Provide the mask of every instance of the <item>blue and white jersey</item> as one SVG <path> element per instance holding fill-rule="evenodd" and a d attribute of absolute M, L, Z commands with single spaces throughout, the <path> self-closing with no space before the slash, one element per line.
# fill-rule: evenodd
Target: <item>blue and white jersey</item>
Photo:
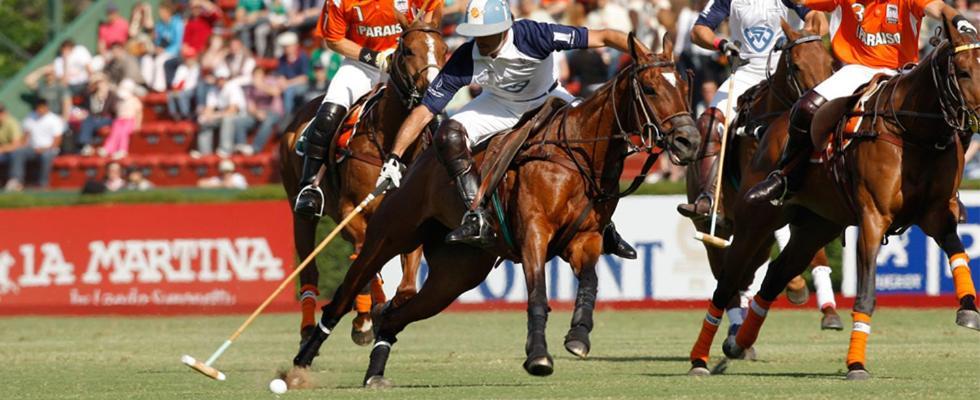
<path fill-rule="evenodd" d="M 741 43 L 740 52 L 741 56 L 754 64 L 759 63 L 764 63 L 772 47 L 784 36 L 780 21 L 784 18 L 794 29 L 800 29 L 803 24 L 802 20 L 811 10 L 804 6 L 795 4 L 787 0 L 709 0 L 697 21 L 695 25 L 702 25 L 716 30 L 727 17 L 732 39 Z"/>
<path fill-rule="evenodd" d="M 471 83 L 477 83 L 486 91 L 506 101 L 520 103 L 530 102 L 544 98 L 557 86 L 559 71 L 554 55 L 556 51 L 588 48 L 588 32 L 586 28 L 536 22 L 531 20 L 514 21 L 497 56 L 493 58 L 481 55 L 472 40 L 461 45 L 452 55 L 439 74 L 430 85 L 421 103 L 435 114 L 441 113 L 457 91 Z"/>

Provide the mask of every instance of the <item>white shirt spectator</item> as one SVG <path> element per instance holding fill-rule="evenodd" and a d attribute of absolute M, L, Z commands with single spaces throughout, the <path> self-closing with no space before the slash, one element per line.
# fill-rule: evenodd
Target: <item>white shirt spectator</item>
<path fill-rule="evenodd" d="M 242 114 L 246 113 L 247 105 L 246 97 L 242 88 L 238 85 L 228 81 L 221 89 L 214 88 L 207 93 L 206 100 L 206 106 L 215 110 L 224 110 L 233 106 L 237 107 L 238 112 Z"/>
<path fill-rule="evenodd" d="M 86 83 L 89 78 L 89 67 L 92 61 L 92 56 L 86 47 L 76 44 L 69 54 L 67 60 L 61 56 L 57 57 L 54 61 L 54 67 L 56 76 L 60 78 L 65 76 L 68 85 L 77 85 Z"/>
<path fill-rule="evenodd" d="M 183 64 L 176 69 L 173 80 L 172 86 L 181 90 L 191 90 L 197 87 L 200 76 L 200 67 L 197 63 L 191 66 Z"/>
<path fill-rule="evenodd" d="M 40 116 L 33 112 L 23 121 L 22 126 L 23 130 L 28 136 L 28 142 L 29 146 L 35 149 L 45 149 L 53 146 L 56 139 L 64 133 L 66 127 L 64 121 L 57 115 L 49 111 L 45 114 Z"/>
<path fill-rule="evenodd" d="M 627 9 L 620 5 L 614 2 L 600 0 L 598 8 L 589 13 L 586 18 L 586 27 L 589 29 L 606 29 L 629 30 L 632 25 Z"/>

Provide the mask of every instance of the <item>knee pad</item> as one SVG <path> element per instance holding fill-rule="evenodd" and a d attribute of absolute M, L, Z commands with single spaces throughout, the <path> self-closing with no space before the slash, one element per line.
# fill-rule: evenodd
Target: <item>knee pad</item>
<path fill-rule="evenodd" d="M 456 177 L 468 171 L 472 164 L 465 128 L 458 122 L 454 120 L 448 120 L 441 125 L 433 140 L 438 155 L 446 166 L 451 176 Z"/>
<path fill-rule="evenodd" d="M 347 113 L 346 107 L 332 103 L 322 103 L 318 109 L 312 125 L 312 129 L 308 129 L 307 143 L 322 147 L 326 147 L 330 139 L 339 127 Z"/>
<path fill-rule="evenodd" d="M 705 154 L 720 145 L 721 141 L 721 133 L 726 122 L 723 113 L 719 110 L 715 108 L 709 108 L 697 119 L 697 128 L 701 136 L 703 147 L 703 151 Z"/>
<path fill-rule="evenodd" d="M 790 129 L 799 132 L 808 133 L 815 114 L 820 107 L 827 102 L 825 98 L 814 91 L 810 90 L 801 97 L 794 105 L 790 114 Z"/>

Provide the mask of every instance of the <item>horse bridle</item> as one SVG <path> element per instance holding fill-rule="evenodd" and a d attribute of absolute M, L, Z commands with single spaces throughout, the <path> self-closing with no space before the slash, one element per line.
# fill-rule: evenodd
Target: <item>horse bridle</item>
<path fill-rule="evenodd" d="M 638 136 L 641 142 L 641 146 L 637 147 L 630 143 L 631 148 L 630 153 L 641 152 L 639 151 L 651 152 L 668 150 L 669 148 L 666 144 L 667 137 L 684 124 L 676 122 L 679 118 L 691 116 L 690 105 L 686 103 L 685 109 L 660 120 L 645 98 L 643 89 L 640 84 L 639 74 L 648 69 L 655 68 L 676 68 L 675 62 L 662 60 L 641 64 L 633 64 L 627 67 L 629 71 L 628 75 L 630 94 L 632 98 L 628 115 L 635 119 L 639 129 L 635 131 L 629 131 L 625 129 L 618 112 L 616 90 L 617 84 L 613 83 L 611 89 L 611 103 L 618 132 L 625 137 Z M 671 129 L 664 131 L 662 122 L 671 122 Z"/>
<path fill-rule="evenodd" d="M 428 27 L 417 27 L 405 30 L 399 37 L 396 50 L 392 55 L 392 66 L 389 71 L 390 80 L 403 102 L 407 109 L 411 109 L 420 103 L 424 95 L 424 90 L 419 88 L 415 83 L 418 79 L 423 74 L 430 68 L 440 69 L 439 65 L 429 63 L 418 70 L 415 74 L 410 76 L 406 70 L 407 66 L 404 62 L 404 52 L 408 50 L 404 45 L 405 38 L 410 34 L 416 32 L 441 35 L 440 31 L 434 28 Z"/>
<path fill-rule="evenodd" d="M 786 77 L 787 83 L 796 93 L 797 98 L 801 97 L 804 91 L 797 75 L 799 69 L 793 60 L 792 49 L 797 46 L 809 42 L 822 41 L 822 37 L 818 35 L 807 35 L 786 43 L 781 46 L 777 45 L 772 48 L 767 56 L 766 73 L 766 80 L 772 88 L 772 73 L 771 64 L 773 55 L 777 50 L 782 52 L 787 73 Z M 777 91 L 773 91 L 777 98 L 785 105 L 791 107 L 795 102 L 780 95 Z"/>
<path fill-rule="evenodd" d="M 935 86 L 938 90 L 940 106 L 943 118 L 956 132 L 963 133 L 969 130 L 974 131 L 978 128 L 978 112 L 980 105 L 971 109 L 967 104 L 962 91 L 954 62 L 955 56 L 961 52 L 980 49 L 980 41 L 958 46 L 951 49 L 952 53 L 947 59 L 945 74 L 942 70 L 938 55 L 931 58 L 931 70 Z M 951 43 L 947 42 L 946 47 L 951 47 Z"/>

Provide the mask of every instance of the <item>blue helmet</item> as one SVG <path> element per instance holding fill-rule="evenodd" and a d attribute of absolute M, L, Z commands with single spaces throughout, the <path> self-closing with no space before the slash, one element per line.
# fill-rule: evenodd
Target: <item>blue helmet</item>
<path fill-rule="evenodd" d="M 467 7 L 464 22 L 456 27 L 456 33 L 463 36 L 474 37 L 488 36 L 504 32 L 510 28 L 513 22 L 513 18 L 508 3 L 503 0 L 471 0 Z"/>

